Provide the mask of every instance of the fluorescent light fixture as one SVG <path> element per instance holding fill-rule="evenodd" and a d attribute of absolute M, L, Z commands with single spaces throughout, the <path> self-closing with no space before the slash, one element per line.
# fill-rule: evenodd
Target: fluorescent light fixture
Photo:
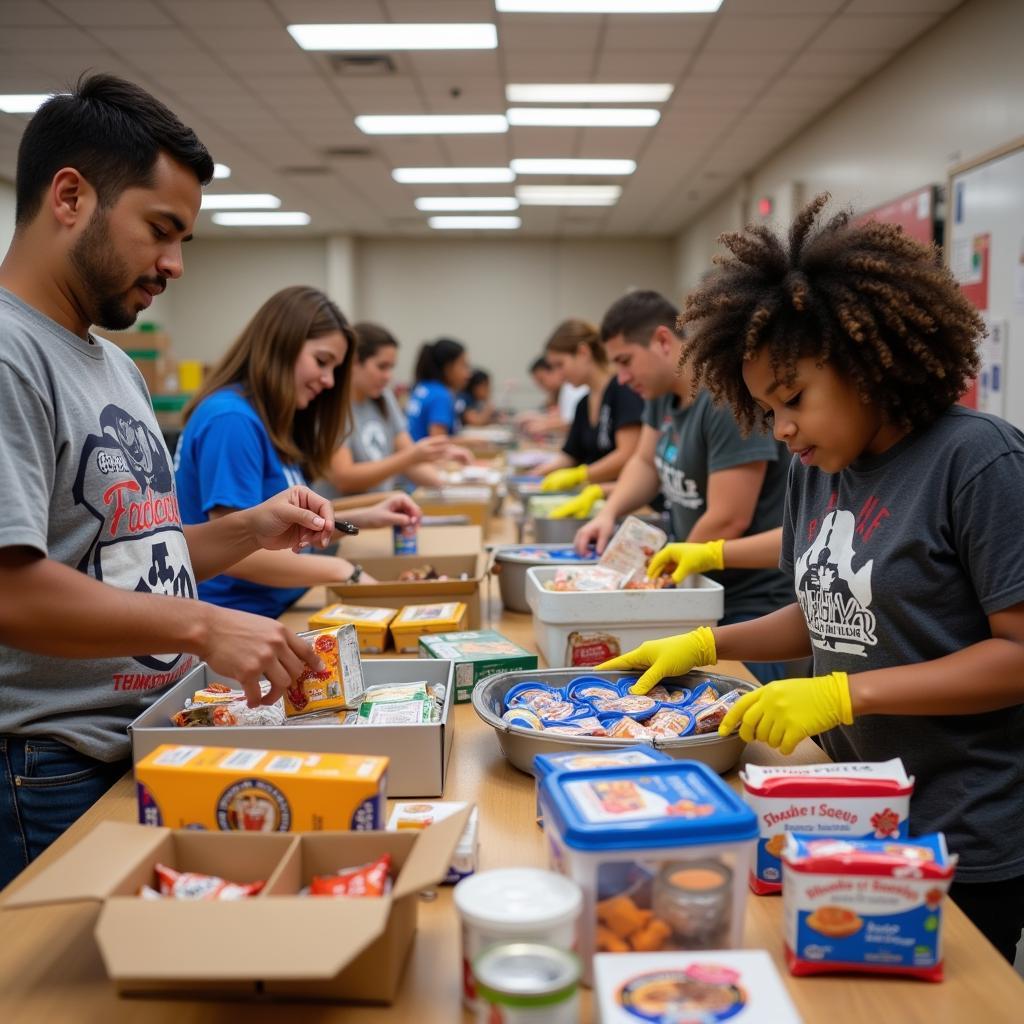
<path fill-rule="evenodd" d="M 498 13 L 532 13 L 547 14 L 570 13 L 599 14 L 663 14 L 686 13 L 715 13 L 721 5 L 722 0 L 496 0 L 495 7 Z"/>
<path fill-rule="evenodd" d="M 415 205 L 418 210 L 426 212 L 443 211 L 512 211 L 519 208 L 519 202 L 515 197 L 507 196 L 488 196 L 476 197 L 451 196 L 447 197 L 420 197 L 415 200 Z"/>
<path fill-rule="evenodd" d="M 203 194 L 200 209 L 213 210 L 252 209 L 269 210 L 278 209 L 281 205 L 281 199 L 271 194 Z"/>
<path fill-rule="evenodd" d="M 0 94 L 0 112 L 16 114 L 23 113 L 34 113 L 53 94 Z"/>
<path fill-rule="evenodd" d="M 428 223 L 431 228 L 438 229 L 499 229 L 510 230 L 519 228 L 522 220 L 517 216 L 435 216 L 428 218 Z"/>
<path fill-rule="evenodd" d="M 361 51 L 494 49 L 498 46 L 496 26 L 489 23 L 429 23 L 395 24 L 386 23 L 342 24 L 321 23 L 317 24 L 292 24 L 286 28 L 299 46 L 305 50 L 334 51 Z"/>
<path fill-rule="evenodd" d="M 481 114 L 477 115 L 360 115 L 355 117 L 356 127 L 366 134 L 373 135 L 423 134 L 485 134 L 504 133 L 508 131 L 508 122 L 503 114 Z"/>
<path fill-rule="evenodd" d="M 522 205 L 608 206 L 614 205 L 619 199 L 622 189 L 617 185 L 521 185 L 516 188 L 516 197 Z"/>
<path fill-rule="evenodd" d="M 309 213 L 297 212 L 225 212 L 213 214 L 212 220 L 216 224 L 226 226 L 297 226 L 308 225 L 311 220 Z"/>
<path fill-rule="evenodd" d="M 569 158 L 565 159 L 530 158 L 526 159 L 513 159 L 510 165 L 515 174 L 562 175 L 626 175 L 634 173 L 636 166 L 635 161 L 627 159 L 583 159 Z"/>
<path fill-rule="evenodd" d="M 554 126 L 577 127 L 607 126 L 614 127 L 651 127 L 660 121 L 660 111 L 650 108 L 618 108 L 514 107 L 507 110 L 506 115 L 510 126 Z"/>
<path fill-rule="evenodd" d="M 231 177 L 231 169 L 228 165 L 221 163 L 214 163 L 214 179 L 225 179 Z"/>
<path fill-rule="evenodd" d="M 506 86 L 506 98 L 509 103 L 662 103 L 669 99 L 674 89 L 673 84 L 591 84 L 587 83 L 571 84 L 552 83 L 548 84 L 510 84 Z"/>
<path fill-rule="evenodd" d="M 398 183 L 409 184 L 509 183 L 515 180 L 515 173 L 507 167 L 409 167 L 395 168 L 392 172 L 393 179 Z"/>

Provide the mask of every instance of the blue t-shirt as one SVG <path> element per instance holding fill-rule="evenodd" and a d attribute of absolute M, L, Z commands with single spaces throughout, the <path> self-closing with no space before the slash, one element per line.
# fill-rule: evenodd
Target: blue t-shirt
<path fill-rule="evenodd" d="M 199 524 L 208 521 L 210 511 L 217 508 L 242 509 L 257 505 L 290 486 L 307 484 L 299 466 L 282 462 L 258 413 L 235 386 L 218 390 L 202 401 L 192 413 L 180 438 L 175 457 L 176 482 L 182 522 L 186 524 Z M 305 588 L 280 588 L 220 575 L 198 583 L 199 598 L 217 605 L 276 618 L 305 592 Z"/>
<path fill-rule="evenodd" d="M 449 434 L 454 434 L 457 429 L 457 422 L 454 396 L 448 388 L 438 381 L 425 381 L 417 384 L 410 395 L 406 409 L 406 414 L 409 433 L 413 440 L 417 441 L 429 435 L 431 425 L 438 424 L 444 427 Z"/>

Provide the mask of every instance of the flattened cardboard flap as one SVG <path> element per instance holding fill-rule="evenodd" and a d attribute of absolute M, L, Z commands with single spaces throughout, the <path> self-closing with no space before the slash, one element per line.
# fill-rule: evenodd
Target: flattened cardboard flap
<path fill-rule="evenodd" d="M 122 881 L 140 862 L 149 860 L 160 847 L 171 843 L 171 830 L 166 828 L 141 828 L 137 825 L 108 821 L 102 822 L 57 860 L 3 900 L 3 907 L 8 908 L 89 900 L 102 901 L 115 892 Z"/>
<path fill-rule="evenodd" d="M 436 885 L 445 877 L 457 844 L 467 824 L 473 805 L 471 804 L 458 812 L 429 826 L 418 833 L 417 840 L 409 854 L 395 883 L 391 897 L 396 900 L 402 897 Z"/>
<path fill-rule="evenodd" d="M 149 901 L 132 897 L 116 897 L 107 902 L 96 925 L 96 936 L 109 976 L 116 980 L 175 980 L 330 979 L 385 930 L 393 901 L 387 898 L 272 897 L 224 902 L 159 900 Z"/>

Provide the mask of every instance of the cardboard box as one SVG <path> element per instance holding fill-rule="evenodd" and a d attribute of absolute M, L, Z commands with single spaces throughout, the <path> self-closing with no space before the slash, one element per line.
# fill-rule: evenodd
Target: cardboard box
<path fill-rule="evenodd" d="M 363 654 L 381 654 L 388 648 L 389 624 L 396 614 L 395 609 L 340 603 L 333 603 L 313 614 L 308 621 L 309 629 L 313 630 L 346 624 L 352 624 L 356 632 L 359 651 Z"/>
<path fill-rule="evenodd" d="M 496 488 L 488 485 L 449 485 L 442 488 L 417 488 L 410 496 L 420 507 L 424 515 L 433 516 L 465 515 L 471 524 L 478 526 L 487 534 L 491 523 L 491 518 L 497 510 L 498 501 Z"/>
<path fill-rule="evenodd" d="M 369 755 L 242 749 L 225 746 L 200 746 L 184 743 L 160 745 L 135 765 L 139 824 L 225 831 L 270 832 L 344 830 L 366 831 L 382 828 L 385 816 L 387 758 Z M 219 729 L 222 744 L 230 743 L 231 729 Z"/>
<path fill-rule="evenodd" d="M 405 557 L 402 568 L 415 567 L 438 556 L 478 554 L 483 546 L 483 531 L 479 525 L 446 525 L 442 526 L 421 526 L 417 532 L 417 553 L 406 556 L 394 556 L 394 536 L 391 528 L 380 528 L 361 531 L 358 535 L 344 538 L 339 553 L 350 560 L 362 562 L 366 559 Z"/>
<path fill-rule="evenodd" d="M 419 604 L 410 604 L 403 607 L 391 624 L 391 631 L 396 650 L 401 653 L 418 653 L 420 638 L 424 635 L 462 629 L 465 625 L 467 606 L 459 601 L 439 603 Z"/>
<path fill-rule="evenodd" d="M 469 807 L 420 831 L 271 835 L 208 833 L 103 822 L 64 855 L 4 899 L 4 909 L 90 900 L 101 905 L 94 935 L 109 976 L 123 993 L 309 999 L 388 1003 L 395 999 L 414 936 L 419 892 L 438 884 L 444 877 L 470 813 Z M 152 884 L 156 862 L 246 882 L 268 879 L 258 896 L 231 902 L 144 900 L 136 896 L 142 884 Z M 392 855 L 394 879 L 391 895 L 377 899 L 300 897 L 296 894 L 313 876 L 373 860 L 386 851 Z"/>
<path fill-rule="evenodd" d="M 200 664 L 160 697 L 129 726 L 133 760 L 136 764 L 161 744 L 185 744 L 203 746 L 230 746 L 246 749 L 266 750 L 275 748 L 297 751 L 381 755 L 390 757 L 386 784 L 389 797 L 440 797 L 444 790 L 455 725 L 451 710 L 454 693 L 451 664 L 444 661 L 409 659 L 378 659 L 362 662 L 365 685 L 424 681 L 446 685 L 447 695 L 440 722 L 420 725 L 345 726 L 304 723 L 302 716 L 291 719 L 288 725 L 276 727 L 258 726 L 216 727 L 182 729 L 173 725 L 170 717 L 183 708 L 187 697 L 216 681 L 238 688 L 239 683 L 213 672 L 206 663 Z"/>
<path fill-rule="evenodd" d="M 419 650 L 423 656 L 450 660 L 454 665 L 455 703 L 470 703 L 473 688 L 480 680 L 497 673 L 518 670 L 530 670 L 538 668 L 538 657 L 515 644 L 494 630 L 451 632 L 425 636 L 420 639 Z"/>

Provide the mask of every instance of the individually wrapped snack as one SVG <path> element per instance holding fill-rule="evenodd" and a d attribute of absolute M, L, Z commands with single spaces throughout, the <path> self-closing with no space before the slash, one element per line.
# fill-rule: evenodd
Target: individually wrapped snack
<path fill-rule="evenodd" d="M 546 589 L 567 592 L 604 592 L 620 589 L 623 579 L 621 574 L 598 565 L 557 568 L 553 578 L 544 584 Z"/>
<path fill-rule="evenodd" d="M 139 893 L 143 898 L 150 899 L 170 898 L 182 900 L 224 901 L 241 899 L 256 895 L 264 888 L 265 881 L 242 884 L 231 882 L 219 877 L 195 872 L 180 872 L 158 862 L 154 867 L 157 884 L 157 890 L 145 885 Z"/>
<path fill-rule="evenodd" d="M 548 733 L 584 736 L 607 736 L 608 732 L 603 723 L 594 715 L 578 718 L 565 723 L 546 725 L 544 730 Z"/>
<path fill-rule="evenodd" d="M 617 718 L 601 719 L 609 737 L 618 739 L 623 738 L 649 740 L 655 738 L 655 733 L 646 726 L 627 716 L 622 716 Z"/>
<path fill-rule="evenodd" d="M 720 695 L 718 691 L 710 681 L 705 681 L 697 686 L 692 692 L 688 702 L 691 705 L 695 708 L 707 706 L 718 700 Z"/>
<path fill-rule="evenodd" d="M 537 711 L 546 706 L 565 699 L 562 691 L 549 687 L 542 683 L 529 681 L 525 681 L 513 686 L 506 695 L 504 704 L 507 708 L 525 706 Z"/>
<path fill-rule="evenodd" d="M 181 727 L 226 726 L 280 726 L 286 724 L 286 717 L 281 700 L 272 705 L 262 705 L 251 709 L 244 700 L 227 703 L 198 703 L 184 709 L 172 716 L 173 725 Z"/>
<path fill-rule="evenodd" d="M 541 720 L 534 711 L 525 706 L 521 705 L 506 710 L 502 715 L 502 720 L 513 726 L 530 729 L 536 731 L 541 731 L 545 728 Z"/>
<path fill-rule="evenodd" d="M 634 578 L 644 579 L 646 566 L 655 553 L 663 547 L 667 540 L 667 534 L 660 529 L 644 522 L 636 516 L 628 516 L 613 536 L 601 557 L 599 564 L 603 567 L 618 573 L 624 582 Z"/>
<path fill-rule="evenodd" d="M 369 725 L 425 724 L 431 722 L 435 704 L 429 697 L 415 698 L 417 699 L 370 702 L 362 704 L 358 713 L 358 725 Z"/>
<path fill-rule="evenodd" d="M 599 703 L 594 702 L 599 711 L 613 713 L 621 713 L 637 719 L 641 720 L 655 713 L 659 707 L 658 703 L 647 695 L 629 695 L 617 697 L 611 700 L 604 700 Z"/>
<path fill-rule="evenodd" d="M 405 684 L 381 684 L 367 687 L 363 694 L 362 704 L 382 702 L 408 701 L 418 699 L 426 699 L 428 695 L 426 682 L 413 682 Z"/>
<path fill-rule="evenodd" d="M 391 862 L 391 855 L 386 853 L 376 860 L 356 867 L 340 869 L 337 874 L 325 876 L 313 876 L 309 889 L 309 896 L 379 897 L 389 893 L 391 886 L 390 874 Z"/>
<path fill-rule="evenodd" d="M 694 728 L 694 716 L 685 711 L 668 708 L 661 708 L 650 718 L 645 723 L 646 727 L 656 735 L 662 738 L 677 738 L 689 734 Z"/>
<path fill-rule="evenodd" d="M 571 681 L 566 688 L 566 693 L 570 699 L 579 700 L 585 700 L 593 702 L 599 699 L 612 699 L 620 695 L 615 684 L 595 676 L 581 676 Z"/>
<path fill-rule="evenodd" d="M 285 714 L 293 715 L 358 706 L 364 688 L 357 636 L 354 626 L 347 624 L 336 628 L 298 634 L 304 639 L 308 640 L 323 664 L 323 669 L 318 672 L 308 665 L 284 693 Z"/>
<path fill-rule="evenodd" d="M 694 733 L 700 735 L 715 732 L 733 704 L 744 695 L 743 691 L 736 689 L 727 692 L 714 702 L 695 710 Z"/>
<path fill-rule="evenodd" d="M 544 722 L 555 721 L 562 722 L 587 712 L 592 712 L 593 708 L 587 704 L 564 700 L 544 705 L 536 710 Z"/>
<path fill-rule="evenodd" d="M 572 631 L 567 638 L 566 664 L 572 667 L 593 666 L 618 656 L 622 653 L 620 639 L 613 634 L 602 631 L 585 632 L 581 631 Z"/>
<path fill-rule="evenodd" d="M 196 704 L 230 703 L 247 699 L 244 691 L 231 688 L 222 682 L 210 682 L 205 688 L 196 691 L 186 703 L 186 707 Z"/>

